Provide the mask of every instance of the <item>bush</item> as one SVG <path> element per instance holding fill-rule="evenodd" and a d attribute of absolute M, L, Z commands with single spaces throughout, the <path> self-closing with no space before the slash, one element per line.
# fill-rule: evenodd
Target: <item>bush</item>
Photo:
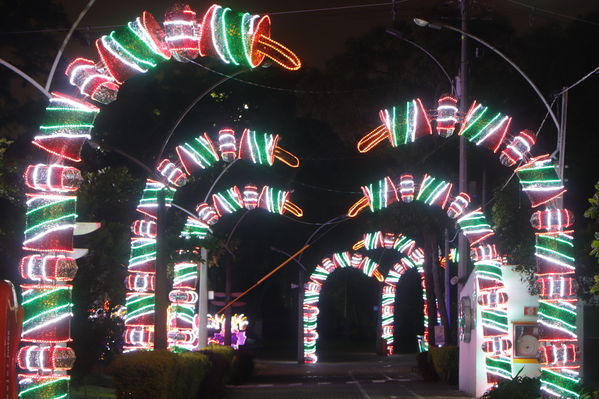
<path fill-rule="evenodd" d="M 445 346 L 443 347 L 431 347 L 429 350 L 429 354 L 436 373 L 440 378 L 444 382 L 455 386 L 458 382 L 459 368 L 459 356 L 458 347 L 454 346 Z"/>
<path fill-rule="evenodd" d="M 201 353 L 188 353 L 176 354 L 163 350 L 148 352 L 139 351 L 124 354 L 117 357 L 110 367 L 110 371 L 114 378 L 117 398 L 140 399 L 190 399 L 198 396 L 200 387 L 210 368 L 210 363 L 208 357 Z"/>
<path fill-rule="evenodd" d="M 599 399 L 599 388 L 593 387 L 586 387 L 582 389 L 581 395 L 581 399 Z"/>
<path fill-rule="evenodd" d="M 184 352 L 177 355 L 177 365 L 171 387 L 172 391 L 171 398 L 192 399 L 197 397 L 203 382 L 211 367 L 210 359 L 204 354 L 197 352 Z"/>
<path fill-rule="evenodd" d="M 540 398 L 540 378 L 522 377 L 517 375 L 517 376 L 509 380 L 502 380 L 497 383 L 497 385 L 483 395 L 480 399 L 529 399 Z"/>

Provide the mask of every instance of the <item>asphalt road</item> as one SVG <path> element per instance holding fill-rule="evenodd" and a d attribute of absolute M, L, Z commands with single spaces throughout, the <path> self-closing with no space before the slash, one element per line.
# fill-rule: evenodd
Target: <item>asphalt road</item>
<path fill-rule="evenodd" d="M 440 383 L 424 382 L 413 370 L 415 363 L 415 355 L 396 355 L 386 358 L 379 357 L 369 354 L 352 355 L 352 359 L 336 362 L 320 362 L 315 365 L 299 365 L 295 362 L 275 361 L 257 361 L 255 377 L 247 384 L 228 388 L 225 399 L 266 399 L 271 398 L 300 399 L 315 399 L 319 398 L 334 399 L 414 399 L 471 398 L 453 388 Z"/>

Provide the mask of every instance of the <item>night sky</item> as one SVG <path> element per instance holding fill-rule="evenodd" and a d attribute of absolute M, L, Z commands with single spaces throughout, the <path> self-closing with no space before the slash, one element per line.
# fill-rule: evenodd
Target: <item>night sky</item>
<path fill-rule="evenodd" d="M 272 37 L 296 49 L 306 66 L 321 66 L 334 54 L 340 51 L 347 39 L 360 36 L 376 26 L 389 25 L 391 21 L 391 2 L 355 0 L 314 0 L 292 1 L 262 0 L 246 1 L 232 0 L 221 4 L 236 10 L 272 15 Z M 153 13 L 158 19 L 172 2 L 155 0 L 98 0 L 82 22 L 80 27 L 113 25 L 126 23 L 143 9 Z M 527 30 L 532 20 L 534 25 L 569 22 L 569 18 L 538 11 L 531 13 L 530 8 L 520 5 L 518 1 L 497 0 L 476 2 L 475 10 L 479 10 L 481 14 L 493 13 L 509 17 L 517 31 Z M 528 0 L 520 3 L 549 10 L 555 13 L 570 16 L 576 16 L 589 10 L 597 3 L 592 0 L 578 0 L 565 2 L 560 0 Z M 397 0 L 397 18 L 408 20 L 422 15 L 422 10 L 435 5 L 439 6 L 457 4 L 457 1 L 423 0 Z M 74 20 L 87 2 L 83 0 L 60 0 L 64 5 L 70 19 Z M 382 3 L 387 5 L 348 9 L 310 12 L 304 11 L 318 9 Z M 190 2 L 190 6 L 199 14 L 213 3 L 203 2 Z M 108 30 L 99 30 L 102 34 Z"/>

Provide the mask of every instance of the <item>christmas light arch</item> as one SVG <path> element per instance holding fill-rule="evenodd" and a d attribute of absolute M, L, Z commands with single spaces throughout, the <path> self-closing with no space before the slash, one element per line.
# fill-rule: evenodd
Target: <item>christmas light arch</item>
<path fill-rule="evenodd" d="M 230 163 L 240 159 L 261 166 L 272 166 L 278 161 L 295 169 L 301 163 L 296 156 L 277 145 L 281 136 L 244 129 L 240 134 L 229 128 L 222 128 L 212 137 L 206 133 L 175 147 L 176 157 L 166 158 L 157 165 L 156 172 L 162 181 L 148 178 L 137 209 L 142 218 L 134 221 L 131 228 L 131 252 L 128 267 L 129 274 L 126 281 L 127 292 L 125 327 L 125 351 L 153 349 L 154 313 L 154 278 L 155 274 L 158 197 L 159 191 L 164 195 L 165 207 L 170 207 L 177 190 L 186 184 L 189 176 L 214 166 L 221 161 Z M 274 189 L 268 186 L 258 187 L 251 183 L 240 189 L 235 186 L 227 190 L 212 195 L 210 203 L 201 203 L 196 207 L 197 217 L 189 217 L 180 235 L 185 238 L 195 237 L 203 240 L 210 231 L 209 226 L 217 222 L 222 215 L 244 209 L 261 208 L 273 213 L 289 212 L 299 217 L 304 213 L 288 199 L 290 192 Z M 167 317 L 169 329 L 169 346 L 176 349 L 187 349 L 198 346 L 193 343 L 197 336 L 193 329 L 197 297 L 188 293 L 196 284 L 190 285 L 186 276 L 192 281 L 198 266 L 190 262 L 184 262 L 175 269 L 175 283 L 170 296 L 171 304 Z M 180 288 L 177 280 L 183 280 Z"/>
<path fill-rule="evenodd" d="M 452 184 L 424 173 L 418 185 L 411 174 L 401 174 L 399 178 L 386 177 L 373 184 L 362 187 L 363 195 L 348 211 L 349 217 L 355 217 L 368 206 L 373 213 L 385 209 L 395 203 L 410 203 L 414 201 L 422 202 L 430 206 L 437 206 L 447 211 L 448 216 L 454 219 L 468 240 L 470 247 L 470 256 L 474 263 L 477 274 L 477 287 L 480 295 L 486 292 L 491 300 L 479 304 L 482 309 L 482 322 L 486 347 L 486 364 L 488 383 L 494 383 L 499 378 L 510 378 L 512 370 L 511 342 L 508 334 L 507 297 L 501 271 L 502 260 L 498 255 L 493 239 L 494 232 L 480 208 L 472 210 L 470 196 L 465 192 L 452 197 Z M 498 345 L 505 341 L 506 345 Z"/>
<path fill-rule="evenodd" d="M 316 267 L 305 286 L 304 292 L 303 311 L 303 316 L 304 332 L 303 336 L 304 344 L 304 363 L 311 364 L 316 363 L 318 359 L 316 353 L 316 344 L 318 337 L 317 326 L 317 322 L 319 311 L 318 303 L 320 294 L 322 287 L 332 272 L 341 268 L 353 268 L 361 271 L 368 277 L 372 277 L 381 283 L 384 282 L 384 278 L 378 269 L 379 265 L 371 259 L 356 252 L 338 252 L 329 257 L 323 259 Z"/>
<path fill-rule="evenodd" d="M 271 17 L 234 12 L 218 5 L 212 5 L 199 20 L 190 6 L 178 4 L 168 9 L 162 26 L 146 11 L 140 17 L 96 41 L 98 60 L 75 58 L 65 70 L 70 83 L 79 89 L 78 98 L 52 91 L 39 131 L 31 143 L 48 153 L 48 161 L 29 166 L 25 173 L 25 183 L 27 192 L 25 237 L 23 247 L 26 252 L 19 265 L 21 277 L 27 281 L 23 287 L 24 328 L 21 340 L 24 344 L 18 354 L 20 372 L 18 376 L 19 398 L 68 397 L 69 377 L 66 372 L 74 363 L 75 353 L 65 345 L 70 341 L 70 320 L 72 316 L 71 284 L 77 270 L 72 238 L 77 226 L 76 193 L 82 181 L 80 170 L 66 164 L 81 161 L 80 155 L 83 144 L 88 141 L 100 108 L 85 100 L 106 104 L 116 100 L 119 89 L 128 78 L 147 71 L 172 58 L 183 63 L 201 56 L 216 56 L 225 64 L 256 68 L 267 58 L 286 69 L 297 70 L 302 66 L 300 60 L 291 50 L 270 38 Z M 153 224 L 140 222 L 134 228 L 141 235 L 151 235 Z M 295 162 L 294 157 L 275 146 L 276 157 Z M 149 192 L 164 188 L 164 182 L 156 181 L 145 186 Z M 129 283 L 152 285 L 152 279 L 146 276 L 143 283 L 134 282 Z M 175 176 L 169 172 L 169 165 L 160 164 L 170 178 Z M 141 238 L 137 244 L 141 248 L 149 244 Z"/>
<path fill-rule="evenodd" d="M 394 148 L 415 142 L 419 138 L 435 134 L 447 138 L 456 132 L 472 143 L 489 149 L 495 153 L 501 150 L 499 160 L 502 165 L 512 168 L 519 179 L 521 189 L 527 196 L 533 209 L 543 205 L 544 209 L 535 209 L 530 222 L 536 230 L 535 256 L 537 263 L 537 277 L 541 290 L 539 302 L 538 321 L 541 327 L 541 391 L 552 397 L 579 398 L 580 380 L 578 358 L 578 338 L 576 330 L 576 310 L 577 298 L 574 278 L 575 264 L 573 246 L 572 213 L 561 205 L 565 190 L 554 163 L 548 154 L 533 157 L 530 152 L 537 139 L 533 131 L 525 130 L 510 136 L 511 117 L 493 112 L 489 108 L 475 101 L 463 118 L 458 114 L 457 99 L 447 96 L 438 100 L 436 110 L 426 110 L 420 98 L 409 101 L 403 106 L 396 106 L 379 111 L 381 123 L 357 143 L 358 152 L 366 153 L 387 139 Z M 501 323 L 505 320 L 498 310 L 507 305 L 507 297 L 488 287 L 501 280 L 501 264 L 494 248 L 489 246 L 486 250 L 471 251 L 471 255 L 491 258 L 483 261 L 475 261 L 479 293 L 489 322 Z M 383 178 L 377 186 L 363 186 L 364 196 L 349 212 L 355 214 L 370 205 L 372 210 L 384 208 L 393 202 L 414 196 L 414 180 L 405 175 L 405 180 L 393 181 Z M 473 247 L 473 238 L 481 244 L 493 234 L 479 209 L 460 217 L 458 223 Z M 425 202 L 446 206 L 451 188 L 429 178 L 424 180 L 419 193 Z M 487 374 L 489 382 L 494 382 L 497 378 L 511 378 L 513 374 L 489 356 L 487 360 Z M 448 212 L 463 211 L 471 199 L 460 194 L 450 203 Z M 508 352 L 510 344 L 499 335 L 487 349 L 491 352 Z"/>
<path fill-rule="evenodd" d="M 424 252 L 421 248 L 416 246 L 416 242 L 405 235 L 378 231 L 363 234 L 363 239 L 355 243 L 352 248 L 355 252 L 363 248 L 369 251 L 377 249 L 385 249 L 394 250 L 405 256 L 391 267 L 384 280 L 381 296 L 382 317 L 381 322 L 381 338 L 385 340 L 387 356 L 393 354 L 394 348 L 394 319 L 396 286 L 402 276 L 410 269 L 416 270 L 421 280 L 423 303 L 424 327 L 424 334 L 417 337 L 420 352 L 428 350 L 429 340 L 428 304 L 427 300 L 426 283 L 423 266 L 424 262 Z"/>

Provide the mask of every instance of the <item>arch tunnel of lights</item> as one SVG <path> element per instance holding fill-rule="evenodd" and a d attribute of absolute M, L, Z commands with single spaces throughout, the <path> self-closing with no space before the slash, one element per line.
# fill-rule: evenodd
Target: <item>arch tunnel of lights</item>
<path fill-rule="evenodd" d="M 40 128 L 32 143 L 48 155 L 47 163 L 30 165 L 24 174 L 27 193 L 23 249 L 27 252 L 20 264 L 23 293 L 24 322 L 18 359 L 20 398 L 59 397 L 68 392 L 69 378 L 65 372 L 74 366 L 75 354 L 69 347 L 72 310 L 70 282 L 78 271 L 72 243 L 77 224 L 76 193 L 83 180 L 80 170 L 69 164 L 81 161 L 81 148 L 89 138 L 100 108 L 87 100 L 105 105 L 116 100 L 119 89 L 128 78 L 147 71 L 172 58 L 181 63 L 209 55 L 233 66 L 256 68 L 267 59 L 288 70 L 299 70 L 301 62 L 291 50 L 270 38 L 270 17 L 237 12 L 214 4 L 200 18 L 189 6 L 175 5 L 167 11 L 162 26 L 146 11 L 140 17 L 96 41 L 97 60 L 77 58 L 65 70 L 70 82 L 80 91 L 77 98 L 53 91 Z M 537 231 L 535 251 L 540 288 L 539 322 L 541 329 L 541 386 L 546 395 L 576 399 L 579 381 L 577 355 L 575 261 L 573 255 L 572 213 L 560 204 L 565 190 L 549 155 L 532 156 L 529 152 L 537 139 L 532 131 L 510 132 L 511 118 L 474 101 L 464 118 L 458 115 L 455 98 L 441 97 L 435 109 L 427 110 L 420 98 L 380 111 L 381 124 L 358 141 L 358 151 L 365 154 L 386 140 L 395 148 L 407 145 L 422 137 L 435 134 L 446 139 L 456 133 L 473 143 L 499 153 L 500 164 L 513 169 L 534 211 L 530 221 Z M 166 205 L 170 205 L 177 188 L 185 184 L 186 176 L 222 160 L 228 163 L 240 158 L 256 164 L 271 165 L 278 160 L 292 167 L 300 166 L 297 157 L 278 146 L 278 136 L 245 129 L 239 138 L 232 129 L 220 129 L 217 140 L 205 134 L 176 147 L 177 158 L 161 160 L 156 178 L 148 179 L 137 210 L 144 216 L 132 225 L 132 252 L 127 281 L 127 350 L 152 348 L 151 313 L 153 306 L 153 279 L 151 265 L 155 257 L 157 193 L 164 192 Z M 362 188 L 364 195 L 347 213 L 355 217 L 363 210 L 380 211 L 397 202 L 419 201 L 446 209 L 468 239 L 475 270 L 487 347 L 486 369 L 489 383 L 513 376 L 510 355 L 512 344 L 504 327 L 509 299 L 504 293 L 501 277 L 504 264 L 493 242 L 493 230 L 480 209 L 472 209 L 468 193 L 452 194 L 452 184 L 427 174 L 417 181 L 407 172 L 395 178 L 387 177 Z M 290 201 L 288 191 L 248 184 L 213 194 L 211 201 L 198 204 L 197 217 L 188 219 L 181 236 L 204 238 L 218 218 L 238 210 L 260 208 L 272 213 L 302 215 L 301 209 Z M 308 311 L 304 308 L 309 343 L 305 359 L 316 362 L 315 350 L 318 284 L 337 268 L 354 266 L 370 277 L 382 278 L 386 289 L 401 274 L 405 263 L 393 268 L 386 279 L 379 274 L 377 264 L 363 255 L 347 253 L 335 254 L 318 266 L 306 289 Z M 176 269 L 174 290 L 171 294 L 172 345 L 184 347 L 193 343 L 189 309 L 197 300 L 191 292 L 188 277 L 195 267 L 183 263 Z M 363 238 L 364 248 L 373 245 L 396 246 L 384 233 Z M 413 249 L 404 257 L 418 268 Z M 383 290 L 383 304 L 392 296 L 392 289 Z M 389 347 L 392 333 L 383 326 L 383 333 Z"/>
<path fill-rule="evenodd" d="M 28 191 L 23 249 L 28 252 L 20 263 L 21 277 L 28 282 L 22 285 L 24 317 L 21 349 L 17 355 L 20 372 L 18 376 L 19 398 L 64 397 L 68 395 L 69 377 L 66 372 L 74 365 L 75 352 L 65 345 L 70 341 L 70 321 L 72 317 L 71 284 L 77 269 L 72 238 L 77 226 L 76 193 L 83 180 L 80 170 L 67 164 L 81 161 L 80 153 L 85 142 L 90 139 L 95 120 L 101 109 L 87 100 L 106 105 L 116 100 L 120 87 L 131 77 L 146 72 L 171 59 L 181 62 L 189 62 L 198 57 L 215 57 L 225 64 L 252 69 L 262 65 L 266 58 L 285 69 L 296 70 L 302 66 L 299 58 L 288 48 L 272 39 L 270 17 L 239 12 L 214 4 L 200 17 L 188 5 L 176 4 L 167 10 L 162 25 L 148 12 L 96 40 L 97 59 L 75 58 L 65 70 L 70 83 L 78 89 L 77 97 L 53 91 L 39 130 L 32 143 L 47 154 L 48 162 L 29 166 L 25 174 L 25 184 Z M 218 152 L 208 134 L 177 147 L 178 161 L 163 160 L 157 167 L 157 178 L 148 179 L 138 210 L 144 216 L 132 225 L 132 261 L 129 265 L 127 307 L 130 312 L 125 337 L 126 345 L 132 349 L 148 348 L 153 337 L 147 326 L 153 312 L 153 287 L 152 264 L 155 259 L 155 222 L 158 192 L 163 191 L 169 206 L 177 187 L 185 184 L 185 174 L 208 167 L 221 159 L 230 162 L 237 158 L 250 160 L 254 163 L 272 165 L 276 159 L 296 168 L 300 161 L 292 154 L 277 146 L 278 136 L 245 129 L 239 138 L 231 129 L 221 129 L 218 136 Z M 302 210 L 290 201 L 288 192 L 249 184 L 244 187 L 241 203 L 237 187 L 214 195 L 212 203 L 200 204 L 202 213 L 187 221 L 181 236 L 201 236 L 207 234 L 209 222 L 201 217 L 216 212 L 209 221 L 213 223 L 223 214 L 235 211 L 239 205 L 248 209 L 261 208 L 274 213 L 290 212 L 301 217 Z M 185 289 L 185 275 L 190 272 L 183 266 L 177 270 L 178 283 L 171 294 L 171 321 L 179 339 L 188 342 L 185 329 L 180 328 L 178 312 L 195 299 L 190 291 Z"/>

